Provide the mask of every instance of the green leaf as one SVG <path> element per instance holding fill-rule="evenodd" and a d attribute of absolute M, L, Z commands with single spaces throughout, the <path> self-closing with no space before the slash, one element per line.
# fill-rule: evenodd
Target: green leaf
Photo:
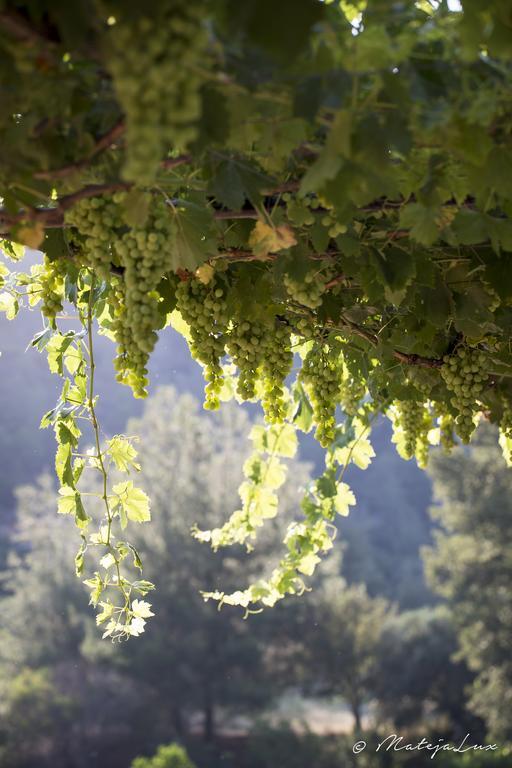
<path fill-rule="evenodd" d="M 107 444 L 107 453 L 110 455 L 116 466 L 120 471 L 127 472 L 132 468 L 140 471 L 140 465 L 135 460 L 138 454 L 136 450 L 128 439 L 118 435 L 109 440 Z"/>
<path fill-rule="evenodd" d="M 147 522 L 151 519 L 149 499 L 145 492 L 134 486 L 132 481 L 125 481 L 117 484 L 113 486 L 113 495 L 111 498 L 115 506 L 119 507 L 121 516 L 122 527 L 125 528 L 127 520 L 140 523 Z"/>
<path fill-rule="evenodd" d="M 485 217 L 481 214 L 467 209 L 460 209 L 451 224 L 451 229 L 455 236 L 457 243 L 463 245 L 479 244 L 487 240 L 487 229 Z"/>
<path fill-rule="evenodd" d="M 296 454 L 298 443 L 295 429 L 292 424 L 286 423 L 282 425 L 273 425 L 265 427 L 258 425 L 253 426 L 251 430 L 250 437 L 256 450 L 286 457 L 291 458 Z"/>
<path fill-rule="evenodd" d="M 416 274 L 416 265 L 413 251 L 409 250 L 409 253 L 404 253 L 404 251 L 394 247 L 389 247 L 381 252 L 374 248 L 371 253 L 377 268 L 377 273 L 384 284 L 385 288 L 385 295 L 387 300 L 397 306 L 402 302 L 405 295 L 405 289 L 412 281 Z"/>
<path fill-rule="evenodd" d="M 85 553 L 87 549 L 87 542 L 85 537 L 82 533 L 82 540 L 81 545 L 75 556 L 75 572 L 77 577 L 81 576 L 83 572 L 84 568 Z"/>
<path fill-rule="evenodd" d="M 297 428 L 306 433 L 310 431 L 313 425 L 313 410 L 304 388 L 300 382 L 296 382 L 293 391 L 294 400 L 296 404 L 296 408 L 293 417 L 293 422 Z"/>
<path fill-rule="evenodd" d="M 419 243 L 426 246 L 432 245 L 437 239 L 439 235 L 438 221 L 440 215 L 440 211 L 438 207 L 427 207 L 417 203 L 408 203 L 402 210 L 400 214 L 400 226 L 410 230 L 411 237 Z"/>
<path fill-rule="evenodd" d="M 74 331 L 66 334 L 55 333 L 49 341 L 46 347 L 48 358 L 48 364 L 51 372 L 62 376 L 64 371 L 64 356 L 73 342 L 75 337 Z"/>
<path fill-rule="evenodd" d="M 86 513 L 82 502 L 81 495 L 78 491 L 71 487 L 64 486 L 59 489 L 58 509 L 58 513 L 67 515 L 70 514 L 75 516 L 75 520 L 78 527 L 83 528 L 87 526 L 90 520 Z"/>
<path fill-rule="evenodd" d="M 241 159 L 231 157 L 221 162 L 216 169 L 210 187 L 217 200 L 228 208 L 234 210 L 238 210 L 242 208 L 246 200 L 256 205 L 260 202 L 262 190 L 270 188 L 272 184 L 270 179 L 258 169 Z"/>
<path fill-rule="evenodd" d="M 169 267 L 174 271 L 181 269 L 193 271 L 217 252 L 217 245 L 213 235 L 213 218 L 209 208 L 197 205 L 188 201 L 178 200 L 174 202 L 171 215 L 172 219 L 171 231 L 172 235 L 172 247 L 169 255 L 170 261 Z"/>
<path fill-rule="evenodd" d="M 61 485 L 74 488 L 75 484 L 71 461 L 72 457 L 72 448 L 70 442 L 58 445 L 55 460 L 55 469 Z"/>

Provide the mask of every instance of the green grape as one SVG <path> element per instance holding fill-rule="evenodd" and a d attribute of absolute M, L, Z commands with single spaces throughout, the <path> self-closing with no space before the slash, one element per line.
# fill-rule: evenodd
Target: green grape
<path fill-rule="evenodd" d="M 44 262 L 44 269 L 39 278 L 41 287 L 42 311 L 43 315 L 54 325 L 57 314 L 62 311 L 64 298 L 64 284 L 66 273 L 66 268 L 62 261 L 57 259 L 52 261 L 45 255 Z"/>
<path fill-rule="evenodd" d="M 340 223 L 332 213 L 328 211 L 323 214 L 321 221 L 322 225 L 328 229 L 328 233 L 331 238 L 335 238 L 339 235 L 347 232 L 347 225 Z"/>
<path fill-rule="evenodd" d="M 312 317 L 299 316 L 296 320 L 294 317 L 293 323 L 294 329 L 298 335 L 302 335 L 305 339 L 309 339 L 313 337 L 315 332 L 315 326 L 314 321 Z"/>
<path fill-rule="evenodd" d="M 76 245 L 81 246 L 82 258 L 84 265 L 90 268 L 100 277 L 105 280 L 109 280 L 111 276 L 111 266 L 115 261 L 115 253 L 112 246 L 118 236 L 116 231 L 125 226 L 121 213 L 120 203 L 124 200 L 125 193 L 120 192 L 111 197 L 103 196 L 82 199 L 65 214 L 66 225 L 73 227 L 79 232 L 81 240 Z"/>
<path fill-rule="evenodd" d="M 287 273 L 284 274 L 283 280 L 289 296 L 292 300 L 312 309 L 318 308 L 322 302 L 322 297 L 326 289 L 325 287 L 329 279 L 330 275 L 324 270 L 309 270 L 304 277 L 300 280 Z"/>
<path fill-rule="evenodd" d="M 304 197 L 294 196 L 289 193 L 285 193 L 283 196 L 283 200 L 287 205 L 287 216 L 291 223 L 298 226 L 311 225 L 315 223 L 315 217 L 309 208 L 309 199 Z"/>
<path fill-rule="evenodd" d="M 198 70 L 205 67 L 205 53 L 208 40 L 207 30 L 203 23 L 205 5 L 202 1 L 191 3 L 184 0 L 168 0 L 148 10 L 139 5 L 127 9 L 124 3 L 113 3 L 112 8 L 116 22 L 108 28 L 106 39 L 109 55 L 108 59 L 118 97 L 126 116 L 126 139 L 127 143 L 124 175 L 127 180 L 142 184 L 152 183 L 159 164 L 169 149 L 183 149 L 197 137 L 197 123 L 201 110 L 200 90 L 203 80 Z"/>
<path fill-rule="evenodd" d="M 264 361 L 265 346 L 264 341 L 267 330 L 263 323 L 259 322 L 240 319 L 235 319 L 232 325 L 227 344 L 227 348 L 232 359 L 239 370 L 239 375 L 237 385 L 237 393 L 245 400 L 254 399 L 256 392 L 256 383 L 259 377 L 259 370 Z"/>
<path fill-rule="evenodd" d="M 401 428 L 403 432 L 404 442 L 403 446 L 404 458 L 409 459 L 415 457 L 419 466 L 424 468 L 428 462 L 429 447 L 428 434 L 432 426 L 432 418 L 428 406 L 421 401 L 409 400 L 399 400 L 395 404 L 398 414 L 396 421 L 396 426 Z"/>
<path fill-rule="evenodd" d="M 449 414 L 445 414 L 439 417 L 440 439 L 440 443 L 443 449 L 444 453 L 449 454 L 456 443 L 455 439 L 454 430 L 455 425 L 453 417 Z"/>
<path fill-rule="evenodd" d="M 173 243 L 171 226 L 172 222 L 166 202 L 161 198 L 154 198 L 145 224 L 128 230 L 114 241 L 114 250 L 123 269 L 124 310 L 119 316 L 119 332 L 122 328 L 122 342 L 118 351 L 123 365 L 118 370 L 118 380 L 132 387 L 136 396 L 142 397 L 146 395 L 147 377 L 147 362 L 158 338 L 155 330 L 159 325 L 159 317 L 158 304 L 160 299 L 157 289 L 163 274 L 170 269 L 169 256 Z"/>
<path fill-rule="evenodd" d="M 361 400 L 366 395 L 366 385 L 362 379 L 354 373 L 352 373 L 346 363 L 343 365 L 343 376 L 340 387 L 340 403 L 344 412 L 349 416 L 353 416 L 357 414 Z"/>
<path fill-rule="evenodd" d="M 502 433 L 508 438 L 512 438 L 512 407 L 509 400 L 507 400 L 503 395 L 503 410 L 502 417 L 500 421 L 500 428 Z"/>
<path fill-rule="evenodd" d="M 157 289 L 163 274 L 170 269 L 169 256 L 172 246 L 171 219 L 167 205 L 162 198 L 153 197 L 145 225 L 128 228 L 124 220 L 123 209 L 126 193 L 117 191 L 111 198 L 99 197 L 81 200 L 66 216 L 66 221 L 77 230 L 79 237 L 76 244 L 81 245 L 83 264 L 92 269 L 111 286 L 110 298 L 114 317 L 112 328 L 118 346 L 115 364 L 118 381 L 131 387 L 136 397 L 145 397 L 148 380 L 147 362 L 158 338 L 155 329 L 159 327 L 159 295 Z M 112 275 L 111 270 L 114 265 L 120 274 Z"/>
<path fill-rule="evenodd" d="M 206 382 L 204 407 L 211 410 L 219 407 L 220 402 L 218 396 L 223 384 L 223 375 L 221 360 L 225 353 L 226 333 L 229 320 L 226 301 L 226 290 L 216 278 L 207 286 L 195 277 L 180 283 L 176 291 L 177 307 L 184 319 L 189 325 L 192 338 L 190 345 L 192 355 L 205 366 L 204 377 Z"/>
<path fill-rule="evenodd" d="M 486 370 L 487 356 L 482 350 L 465 347 L 460 347 L 455 355 L 445 356 L 441 371 L 441 375 L 447 387 L 453 394 L 449 402 L 456 412 L 455 423 L 456 432 L 464 443 L 468 444 L 475 427 L 474 416 L 479 410 L 478 400 L 484 390 L 487 377 Z"/>
<path fill-rule="evenodd" d="M 313 410 L 313 417 L 316 424 L 316 438 L 323 447 L 327 447 L 334 439 L 336 422 L 335 417 L 335 410 L 340 397 L 340 390 L 343 373 L 343 362 L 340 356 L 334 355 L 332 350 L 324 343 L 316 343 L 306 355 L 299 376 L 309 396 Z"/>
<path fill-rule="evenodd" d="M 277 323 L 274 329 L 270 328 L 264 340 L 265 353 L 262 365 L 262 373 L 264 388 L 262 406 L 268 423 L 280 423 L 285 419 L 287 406 L 284 389 L 284 382 L 291 369 L 293 361 L 293 354 L 291 348 L 291 332 L 289 326 Z"/>

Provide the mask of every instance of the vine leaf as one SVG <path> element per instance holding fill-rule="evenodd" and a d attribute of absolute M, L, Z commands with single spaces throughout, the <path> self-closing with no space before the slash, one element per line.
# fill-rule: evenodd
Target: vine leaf
<path fill-rule="evenodd" d="M 291 458 L 295 456 L 298 445 L 297 437 L 295 429 L 292 424 L 286 423 L 282 425 L 273 425 L 269 427 L 265 427 L 261 425 L 256 425 L 251 428 L 250 438 L 253 442 L 255 450 L 263 452 L 267 452 L 287 458 Z"/>
<path fill-rule="evenodd" d="M 212 233 L 213 218 L 209 209 L 190 202 L 179 200 L 173 205 L 172 214 L 172 226 L 171 230 L 173 242 L 173 246 L 170 255 L 170 262 L 169 266 L 171 270 L 185 269 L 193 271 L 203 263 L 211 256 L 215 255 L 217 248 L 216 241 Z"/>
<path fill-rule="evenodd" d="M 342 482 L 337 485 L 336 494 L 334 498 L 334 505 L 337 513 L 343 516 L 348 516 L 350 512 L 350 506 L 356 505 L 356 499 L 354 493 L 346 483 Z"/>
<path fill-rule="evenodd" d="M 68 486 L 64 486 L 59 489 L 58 510 L 58 514 L 74 515 L 76 523 L 79 528 L 85 528 L 88 524 L 91 518 L 87 515 L 79 492 L 73 488 Z"/>
<path fill-rule="evenodd" d="M 138 454 L 130 441 L 121 436 L 114 436 L 108 443 L 108 447 L 107 451 L 118 469 L 123 472 L 129 472 L 131 467 L 139 471 L 141 466 L 135 460 Z"/>
<path fill-rule="evenodd" d="M 67 486 L 74 489 L 75 483 L 71 462 L 72 454 L 71 445 L 68 441 L 67 443 L 59 444 L 56 452 L 55 461 L 55 467 L 57 476 L 62 486 Z"/>
<path fill-rule="evenodd" d="M 132 603 L 132 611 L 135 616 L 141 618 L 148 618 L 154 616 L 154 614 L 151 610 L 151 604 L 147 601 L 135 599 Z"/>
<path fill-rule="evenodd" d="M 113 486 L 113 495 L 111 498 L 113 504 L 118 510 L 120 514 L 122 529 L 126 528 L 128 520 L 140 523 L 150 521 L 151 517 L 149 499 L 145 492 L 139 488 L 135 487 L 131 481 L 124 481 Z"/>
<path fill-rule="evenodd" d="M 276 253 L 296 245 L 297 241 L 292 229 L 287 225 L 281 225 L 277 227 L 273 227 L 262 221 L 258 221 L 255 225 L 249 238 L 249 245 L 254 254 L 260 257 L 264 257 L 271 253 Z"/>
<path fill-rule="evenodd" d="M 437 207 L 427 207 L 418 203 L 411 203 L 404 207 L 400 215 L 400 226 L 410 230 L 411 237 L 419 243 L 426 246 L 433 245 L 439 234 L 438 224 L 439 210 Z"/>
<path fill-rule="evenodd" d="M 11 320 L 15 318 L 18 312 L 19 308 L 19 304 L 16 298 L 10 293 L 6 291 L 0 293 L 0 312 L 4 312 L 8 320 Z"/>

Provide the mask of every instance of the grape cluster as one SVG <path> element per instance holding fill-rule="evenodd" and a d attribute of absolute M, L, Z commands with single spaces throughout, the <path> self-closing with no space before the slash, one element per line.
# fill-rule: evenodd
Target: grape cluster
<path fill-rule="evenodd" d="M 108 280 L 110 276 L 111 265 L 115 258 L 112 245 L 118 236 L 116 232 L 124 226 L 121 206 L 125 197 L 125 193 L 117 192 L 112 197 L 102 196 L 81 199 L 65 215 L 66 225 L 73 227 L 79 232 L 83 263 L 103 279 Z"/>
<path fill-rule="evenodd" d="M 293 319 L 293 326 L 296 333 L 301 336 L 306 340 L 310 339 L 314 336 L 315 330 L 315 325 L 314 321 L 312 317 L 303 316 L 299 316 Z"/>
<path fill-rule="evenodd" d="M 316 309 L 322 304 L 322 297 L 326 289 L 325 287 L 330 277 L 325 272 L 318 270 L 309 270 L 302 279 L 297 279 L 286 272 L 283 277 L 284 284 L 291 299 L 311 309 Z"/>
<path fill-rule="evenodd" d="M 502 396 L 503 405 L 503 409 L 502 416 L 500 422 L 500 428 L 502 433 L 508 438 L 512 438 L 512 408 L 509 400 Z"/>
<path fill-rule="evenodd" d="M 64 298 L 64 284 L 66 273 L 65 263 L 58 259 L 52 261 L 45 255 L 43 272 L 39 276 L 42 305 L 42 313 L 50 322 L 53 326 L 57 314 L 62 311 Z"/>
<path fill-rule="evenodd" d="M 315 223 L 316 219 L 315 214 L 312 212 L 322 206 L 320 222 L 328 231 L 329 237 L 334 238 L 347 231 L 347 226 L 339 221 L 334 212 L 331 204 L 324 199 L 320 200 L 318 197 L 293 195 L 289 193 L 284 193 L 282 197 L 287 206 L 287 217 L 293 223 L 299 226 L 309 226 Z"/>
<path fill-rule="evenodd" d="M 326 211 L 322 217 L 321 221 L 322 225 L 328 229 L 328 233 L 331 238 L 335 238 L 339 235 L 347 232 L 347 226 L 339 222 L 334 215 L 330 211 Z"/>
<path fill-rule="evenodd" d="M 468 444 L 475 427 L 473 415 L 478 411 L 478 400 L 484 390 L 487 377 L 486 370 L 487 356 L 482 350 L 465 347 L 460 347 L 455 355 L 446 355 L 441 370 L 441 375 L 447 387 L 453 394 L 449 402 L 457 413 L 455 420 L 455 430 L 464 443 Z"/>
<path fill-rule="evenodd" d="M 159 327 L 158 296 L 156 289 L 163 275 L 170 267 L 169 260 L 172 222 L 167 205 L 162 198 L 154 198 L 145 224 L 130 228 L 126 226 L 123 213 L 123 206 L 126 193 L 117 191 L 112 197 L 97 197 L 82 200 L 66 214 L 66 220 L 78 233 L 77 245 L 81 247 L 83 263 L 110 284 L 113 317 L 112 328 L 118 346 L 115 364 L 118 381 L 131 387 L 136 397 L 145 397 L 148 380 L 147 362 L 157 340 L 155 328 Z"/>
<path fill-rule="evenodd" d="M 366 386 L 363 380 L 350 370 L 348 366 L 344 363 L 343 370 L 343 375 L 340 387 L 340 403 L 343 410 L 347 415 L 352 416 L 356 415 L 361 401 L 366 393 Z"/>
<path fill-rule="evenodd" d="M 126 117 L 126 133 L 127 145 L 124 175 L 127 180 L 143 184 L 151 184 L 160 161 L 170 148 L 181 150 L 197 137 L 196 125 L 201 111 L 200 87 L 203 81 L 197 70 L 205 65 L 205 51 L 208 40 L 207 31 L 202 22 L 204 17 L 204 4 L 202 0 L 192 3 L 185 0 L 168 0 L 151 6 L 149 11 L 139 4 L 128 9 L 125 3 L 111 3 L 115 23 L 109 27 L 106 39 L 110 55 L 109 63 L 117 93 Z"/>
<path fill-rule="evenodd" d="M 223 376 L 221 360 L 225 353 L 225 335 L 229 320 L 226 302 L 226 291 L 217 278 L 207 285 L 196 278 L 180 282 L 176 290 L 177 308 L 189 326 L 192 339 L 190 346 L 192 356 L 205 366 L 204 377 L 206 382 L 204 407 L 211 410 L 219 407 L 219 395 L 223 382 Z"/>
<path fill-rule="evenodd" d="M 254 398 L 256 394 L 256 384 L 260 367 L 264 361 L 264 341 L 267 331 L 265 325 L 261 322 L 245 320 L 238 318 L 233 320 L 227 344 L 227 348 L 232 359 L 239 370 L 239 375 L 237 385 L 238 394 L 245 400 Z"/>
<path fill-rule="evenodd" d="M 159 327 L 159 316 L 158 305 L 160 298 L 157 289 L 163 274 L 170 269 L 169 259 L 172 246 L 172 223 L 168 208 L 163 198 L 154 198 L 146 223 L 142 226 L 130 228 L 114 241 L 114 250 L 122 267 L 123 273 L 119 288 L 119 310 L 113 327 L 118 345 L 118 356 L 115 361 L 118 381 L 131 387 L 137 397 L 145 397 L 147 382 L 147 362 L 158 338 L 155 328 Z"/>
<path fill-rule="evenodd" d="M 290 327 L 275 320 L 264 322 L 239 318 L 233 318 L 233 320 L 227 341 L 227 349 L 239 371 L 237 386 L 238 394 L 244 399 L 253 399 L 256 395 L 256 386 L 259 380 L 262 385 L 262 406 L 268 423 L 280 423 L 286 415 L 286 400 L 284 382 L 291 369 L 293 358 L 291 347 L 291 332 Z"/>
<path fill-rule="evenodd" d="M 301 197 L 288 193 L 284 193 L 282 197 L 287 207 L 287 218 L 294 224 L 298 226 L 311 225 L 315 223 L 315 217 L 310 208 L 312 205 L 312 199 L 308 197 Z"/>
<path fill-rule="evenodd" d="M 269 328 L 264 341 L 264 357 L 262 365 L 262 370 L 264 390 L 262 400 L 262 406 L 268 422 L 273 423 L 279 423 L 283 421 L 286 415 L 287 402 L 285 397 L 284 382 L 290 372 L 293 361 L 293 354 L 291 348 L 291 331 L 287 325 L 276 323 L 275 328 Z"/>
<path fill-rule="evenodd" d="M 454 430 L 455 425 L 453 417 L 449 414 L 443 414 L 438 420 L 440 431 L 440 443 L 445 453 L 449 454 L 456 443 L 455 439 Z"/>
<path fill-rule="evenodd" d="M 313 415 L 316 426 L 316 438 L 323 447 L 327 447 L 335 437 L 335 411 L 340 395 L 340 389 L 343 373 L 343 361 L 332 354 L 327 345 L 320 342 L 314 345 L 305 357 L 299 376 L 309 396 L 313 410 Z"/>
<path fill-rule="evenodd" d="M 403 446 L 404 456 L 407 460 L 415 457 L 419 466 L 423 468 L 427 465 L 429 448 L 428 434 L 432 426 L 432 418 L 428 406 L 421 401 L 409 400 L 400 400 L 395 403 L 398 414 L 396 421 L 396 426 L 402 429 L 404 441 Z"/>

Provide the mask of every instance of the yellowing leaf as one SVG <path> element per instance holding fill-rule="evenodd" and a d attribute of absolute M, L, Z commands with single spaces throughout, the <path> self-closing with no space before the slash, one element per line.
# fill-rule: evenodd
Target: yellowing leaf
<path fill-rule="evenodd" d="M 102 608 L 101 612 L 97 614 L 96 619 L 96 624 L 99 625 L 111 617 L 113 614 L 115 606 L 111 603 L 102 601 L 100 604 Z"/>
<path fill-rule="evenodd" d="M 356 504 L 356 500 L 354 494 L 348 485 L 342 482 L 337 485 L 337 492 L 334 501 L 335 510 L 342 516 L 348 516 L 350 511 L 349 507 Z"/>
<path fill-rule="evenodd" d="M 287 225 L 281 225 L 277 227 L 273 227 L 266 223 L 260 220 L 255 225 L 249 237 L 249 245 L 256 256 L 265 257 L 266 255 L 288 249 L 297 243 L 293 230 Z"/>
<path fill-rule="evenodd" d="M 502 432 L 500 430 L 499 439 L 499 443 L 502 449 L 503 455 L 506 462 L 507 466 L 512 467 L 512 439 L 508 437 Z"/>
<path fill-rule="evenodd" d="M 181 335 L 188 341 L 191 342 L 191 336 L 190 327 L 183 318 L 181 314 L 175 309 L 170 313 L 169 318 L 171 326 Z"/>
<path fill-rule="evenodd" d="M 128 628 L 129 634 L 133 636 L 138 636 L 144 632 L 146 622 L 141 617 L 136 616 L 132 620 Z"/>
<path fill-rule="evenodd" d="M 143 600 L 134 599 L 132 603 L 131 608 L 134 615 L 143 618 L 148 618 L 155 615 L 151 610 L 151 604 Z"/>
<path fill-rule="evenodd" d="M 18 302 L 14 296 L 6 291 L 0 293 L 0 312 L 4 312 L 8 320 L 12 320 L 17 314 L 19 307 Z"/>
<path fill-rule="evenodd" d="M 16 229 L 15 235 L 18 242 L 27 247 L 35 249 L 39 248 L 45 237 L 45 230 L 43 225 L 40 221 L 33 224 L 27 224 Z"/>
<path fill-rule="evenodd" d="M 306 575 L 311 576 L 314 572 L 317 564 L 320 562 L 321 558 L 317 555 L 313 553 L 310 553 L 302 557 L 297 567 L 298 571 Z"/>
<path fill-rule="evenodd" d="M 114 565 L 115 565 L 116 561 L 115 556 L 111 553 L 107 553 L 107 554 L 103 556 L 100 560 L 100 562 L 101 566 L 107 570 Z"/>
<path fill-rule="evenodd" d="M 206 285 L 210 283 L 213 277 L 214 273 L 214 268 L 209 264 L 205 263 L 198 268 L 195 273 L 196 276 L 200 282 Z"/>

